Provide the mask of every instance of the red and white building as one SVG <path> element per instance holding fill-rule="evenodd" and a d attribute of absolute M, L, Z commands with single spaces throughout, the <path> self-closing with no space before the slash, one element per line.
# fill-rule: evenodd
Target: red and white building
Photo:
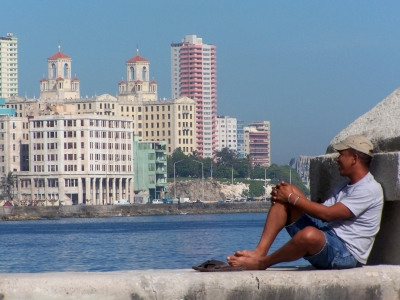
<path fill-rule="evenodd" d="M 203 157 L 212 157 L 214 152 L 218 148 L 217 129 L 217 91 L 216 68 L 216 46 L 213 45 L 203 44 L 202 39 L 194 35 L 188 35 L 179 43 L 175 43 L 171 44 L 171 86 L 172 98 L 175 99 L 179 97 L 186 96 L 196 101 L 196 149 L 199 155 Z"/>
<path fill-rule="evenodd" d="M 270 137 L 270 121 L 255 121 L 243 129 L 244 130 L 244 134 L 245 154 L 249 156 L 251 165 L 253 167 L 257 166 L 264 167 L 269 167 L 271 164 Z"/>

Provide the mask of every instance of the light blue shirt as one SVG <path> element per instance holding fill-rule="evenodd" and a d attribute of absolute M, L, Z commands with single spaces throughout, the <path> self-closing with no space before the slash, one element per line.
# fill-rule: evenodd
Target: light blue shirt
<path fill-rule="evenodd" d="M 323 204 L 326 206 L 331 206 L 339 202 L 346 206 L 353 214 L 354 216 L 346 219 L 342 219 L 334 221 L 328 223 L 328 225 L 336 234 L 340 238 L 345 242 L 347 248 L 359 262 L 365 264 L 371 251 L 376 235 L 380 228 L 380 224 L 383 206 L 383 193 L 381 185 L 375 180 L 370 172 L 354 185 L 349 185 L 349 180 L 342 182 L 333 192 L 331 196 Z"/>

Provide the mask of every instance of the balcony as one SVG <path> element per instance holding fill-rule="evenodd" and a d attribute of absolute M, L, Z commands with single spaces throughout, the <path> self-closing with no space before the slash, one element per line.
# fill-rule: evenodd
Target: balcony
<path fill-rule="evenodd" d="M 167 170 L 166 168 L 158 168 L 160 169 L 156 169 L 156 174 L 164 174 L 168 171 Z"/>
<path fill-rule="evenodd" d="M 156 157 L 156 162 L 165 162 L 166 160 L 166 156 L 160 156 Z"/>

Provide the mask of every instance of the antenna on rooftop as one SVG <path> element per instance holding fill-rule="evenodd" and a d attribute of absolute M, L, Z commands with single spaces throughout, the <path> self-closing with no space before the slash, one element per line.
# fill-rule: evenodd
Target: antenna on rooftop
<path fill-rule="evenodd" d="M 136 54 L 138 57 L 139 53 L 138 44 L 137 45 Z"/>
<path fill-rule="evenodd" d="M 62 52 L 60 50 L 61 46 L 59 44 L 58 48 L 58 52 Z"/>

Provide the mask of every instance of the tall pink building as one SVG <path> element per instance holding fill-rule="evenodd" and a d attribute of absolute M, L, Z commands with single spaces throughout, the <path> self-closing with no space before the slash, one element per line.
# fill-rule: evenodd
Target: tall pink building
<path fill-rule="evenodd" d="M 196 149 L 199 155 L 203 157 L 212 157 L 218 145 L 217 134 L 217 101 L 216 66 L 216 46 L 213 45 L 203 44 L 202 39 L 194 35 L 188 35 L 179 43 L 175 43 L 171 44 L 171 84 L 172 98 L 174 99 L 182 96 L 186 96 L 196 101 Z"/>

